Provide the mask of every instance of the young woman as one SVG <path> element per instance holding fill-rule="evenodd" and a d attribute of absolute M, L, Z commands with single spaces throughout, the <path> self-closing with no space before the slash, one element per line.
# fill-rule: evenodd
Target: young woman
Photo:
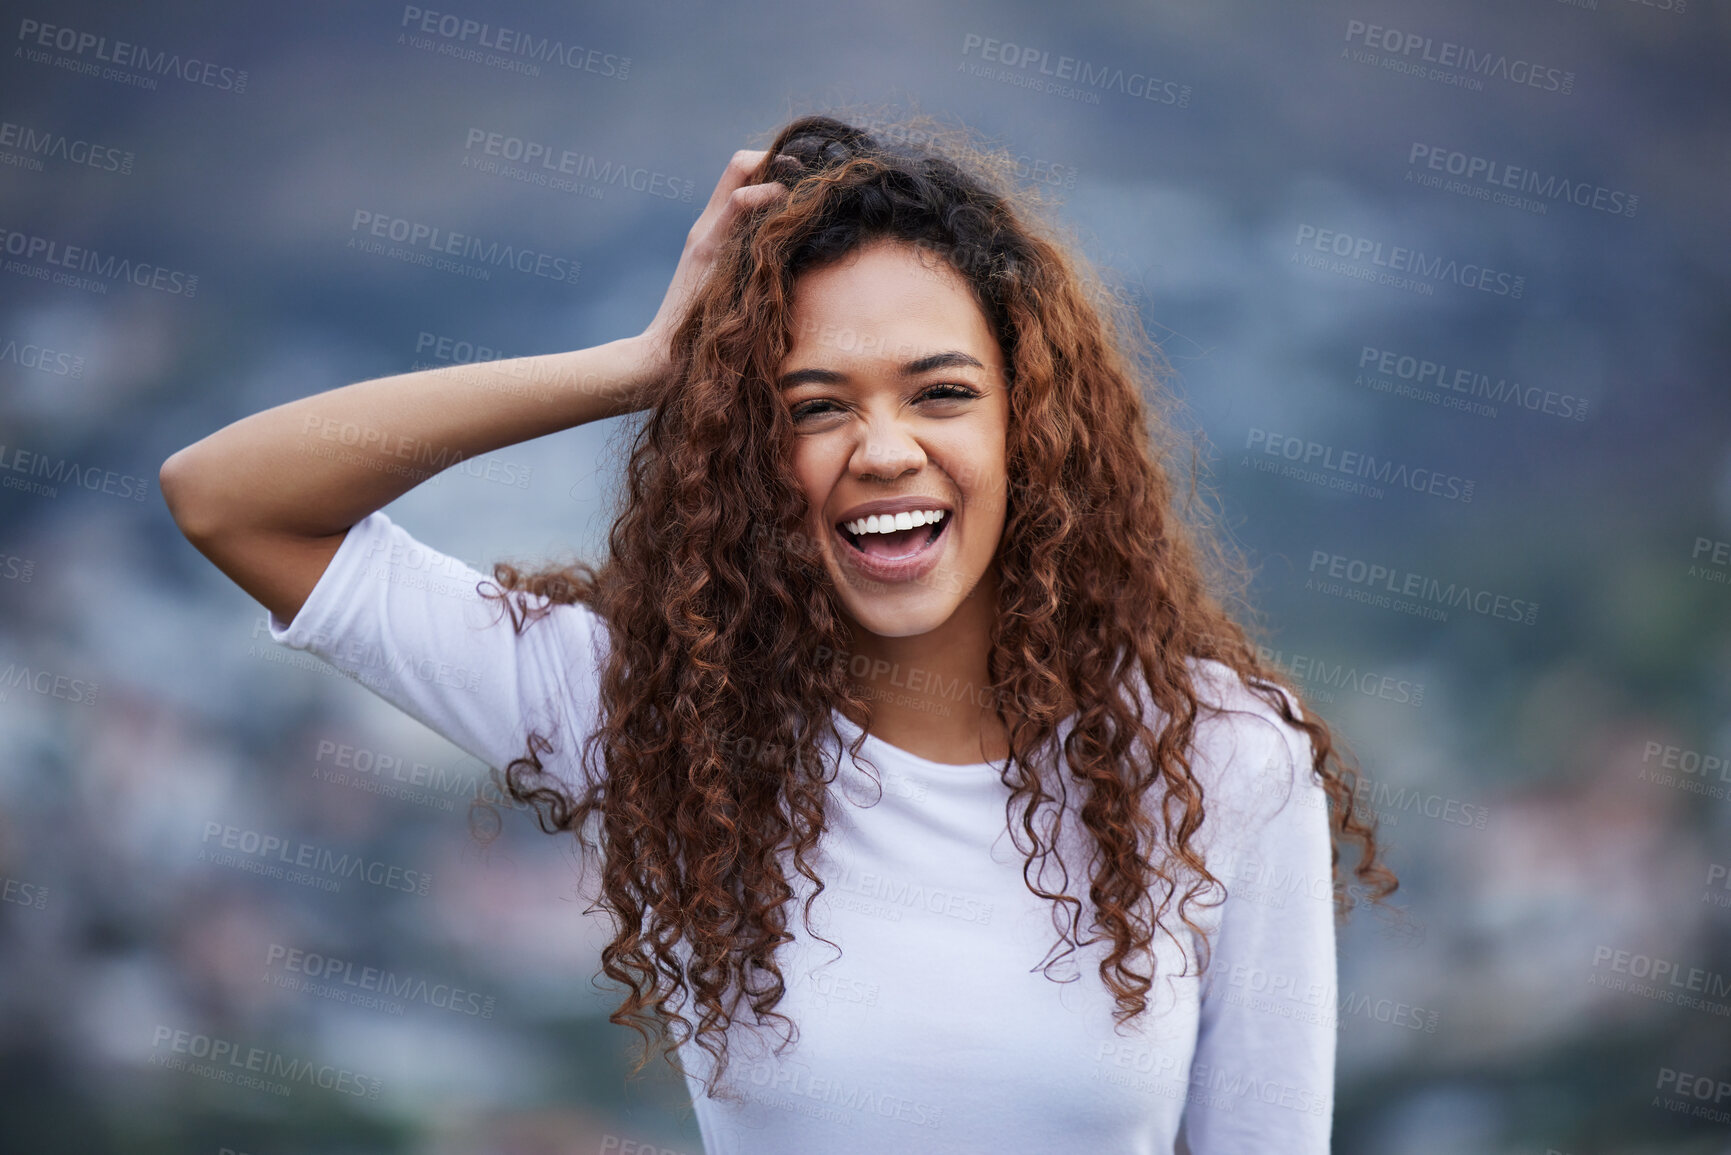
<path fill-rule="evenodd" d="M 1193 1154 L 1326 1152 L 1332 1122 L 1336 916 L 1348 906 L 1338 843 L 1360 845 L 1356 892 L 1379 900 L 1395 888 L 1322 721 L 1309 716 L 1227 610 L 1226 552 L 1181 505 L 1157 450 L 1170 436 L 1147 408 L 1158 382 L 1081 267 L 991 155 L 955 140 L 891 146 L 840 120 L 808 116 L 783 127 L 768 150 L 736 153 L 693 228 L 659 313 L 643 333 L 590 349 L 369 380 L 250 416 L 175 454 L 162 468 L 163 493 L 188 539 L 270 611 L 273 638 L 321 656 L 495 768 L 550 832 L 574 833 L 599 864 L 599 902 L 616 927 L 601 969 L 630 993 L 613 1017 L 679 1057 L 711 1152 L 1056 1151 L 1168 1153 L 1182 1136 Z M 477 573 L 413 539 L 379 508 L 452 460 L 643 408 L 607 564 Z"/>

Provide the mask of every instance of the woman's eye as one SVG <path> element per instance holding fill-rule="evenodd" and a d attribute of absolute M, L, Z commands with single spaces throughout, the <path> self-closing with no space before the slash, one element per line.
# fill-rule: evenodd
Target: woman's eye
<path fill-rule="evenodd" d="M 979 392 L 965 385 L 947 383 L 931 386 L 921 391 L 918 399 L 940 401 L 976 399 L 980 396 Z M 814 399 L 792 405 L 789 412 L 795 422 L 838 410 L 832 401 L 825 399 Z"/>
<path fill-rule="evenodd" d="M 952 384 L 943 384 L 933 386 L 925 392 L 924 396 L 939 400 L 958 399 L 971 399 L 980 396 L 978 392 L 964 385 Z"/>
<path fill-rule="evenodd" d="M 794 405 L 789 412 L 795 421 L 801 420 L 808 416 L 819 414 L 825 411 L 821 408 L 832 404 L 825 400 L 814 400 Z"/>

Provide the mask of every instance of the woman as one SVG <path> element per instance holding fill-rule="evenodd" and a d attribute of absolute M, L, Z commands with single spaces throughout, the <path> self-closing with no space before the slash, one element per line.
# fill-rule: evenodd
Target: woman
<path fill-rule="evenodd" d="M 1359 843 L 1357 874 L 1377 901 L 1395 888 L 1329 739 L 1225 610 L 1225 554 L 1181 516 L 1145 408 L 1139 346 L 1097 306 L 1079 266 L 1002 174 L 1005 161 L 957 141 L 890 148 L 843 121 L 808 116 L 783 127 L 768 150 L 736 153 L 694 226 L 657 317 L 640 335 L 573 352 L 403 374 L 318 394 L 236 422 L 164 464 L 163 493 L 188 539 L 270 610 L 273 637 L 327 659 L 497 769 L 550 832 L 579 833 L 600 862 L 599 901 L 617 928 L 601 969 L 630 993 L 612 1019 L 662 1043 L 688 1079 L 708 1152 L 1020 1151 L 1171 1152 L 1181 1132 L 1193 1153 L 1327 1151 L 1332 1108 L 1335 913 L 1346 905 L 1337 841 Z M 417 542 L 378 509 L 449 462 L 633 409 L 645 409 L 605 567 L 496 568 L 493 582 Z"/>

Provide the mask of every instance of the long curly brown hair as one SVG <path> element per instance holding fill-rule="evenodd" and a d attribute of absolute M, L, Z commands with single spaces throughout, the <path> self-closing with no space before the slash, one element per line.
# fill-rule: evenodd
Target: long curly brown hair
<path fill-rule="evenodd" d="M 598 901 L 616 932 L 601 954 L 602 972 L 630 992 L 610 1018 L 642 1035 L 641 1070 L 656 1039 L 667 1059 L 690 1037 L 718 1061 L 707 1087 L 713 1096 L 727 1065 L 726 1033 L 743 997 L 757 1020 L 798 1027 L 775 1008 L 788 988 L 776 960 L 795 903 L 783 860 L 822 890 L 809 860 L 823 834 L 837 731 L 831 710 L 870 720 L 870 695 L 849 676 L 850 627 L 808 531 L 806 501 L 789 467 L 794 428 L 774 381 L 790 343 L 795 278 L 880 238 L 936 251 L 966 280 L 1003 349 L 1009 384 L 1008 509 L 997 560 L 1000 602 L 991 641 L 988 697 L 1009 732 L 1006 813 L 1029 842 L 1023 875 L 1032 893 L 1052 902 L 1063 957 L 1089 942 L 1111 940 L 1099 974 L 1115 995 L 1118 1025 L 1147 1009 L 1154 936 L 1221 889 L 1195 842 L 1206 800 L 1189 758 L 1200 703 L 1191 662 L 1221 661 L 1312 742 L 1314 775 L 1328 794 L 1337 915 L 1397 889 L 1326 723 L 1285 700 L 1296 689 L 1257 655 L 1246 565 L 1198 494 L 1196 444 L 1179 434 L 1164 364 L 1123 295 L 1049 219 L 1047 197 L 1016 177 L 1014 157 L 927 117 L 899 119 L 874 134 L 829 116 L 802 116 L 781 127 L 751 183 L 778 179 L 791 194 L 738 220 L 672 342 L 670 371 L 655 387 L 631 450 L 607 561 L 598 571 L 582 563 L 525 571 L 500 563 L 486 594 L 505 601 L 518 632 L 555 604 L 586 603 L 606 624 L 611 646 L 601 675 L 598 724 L 582 745 L 583 790 L 544 768 L 554 740 L 537 732 L 504 773 L 505 791 L 534 810 L 547 833 L 569 832 L 601 856 Z M 1082 941 L 1083 901 L 1034 881 L 1050 854 L 1034 815 L 1069 796 L 1055 755 L 1057 724 L 1075 711 L 1062 759 L 1097 850 L 1088 889 L 1091 937 Z M 1341 843 L 1358 844 L 1357 886 L 1341 880 Z M 1189 487 L 1182 492 L 1170 478 L 1189 443 Z M 1144 693 L 1167 722 L 1156 731 L 1142 716 Z M 1160 825 L 1140 801 L 1158 787 Z"/>

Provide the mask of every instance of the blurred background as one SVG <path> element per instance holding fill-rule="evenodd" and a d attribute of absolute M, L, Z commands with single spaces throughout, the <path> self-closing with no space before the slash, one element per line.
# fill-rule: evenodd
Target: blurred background
<path fill-rule="evenodd" d="M 1379 815 L 1410 922 L 1355 917 L 1342 933 L 1336 1151 L 1420 1155 L 1731 1153 L 1731 215 L 1731 8 L 1696 0 L 1249 3 L 753 4 L 112 4 L 8 2 L 0 122 L 0 1150 L 42 1152 L 699 1153 L 685 1088 L 659 1064 L 627 1081 L 632 1034 L 605 1021 L 617 997 L 592 984 L 602 932 L 574 885 L 574 857 L 518 810 L 484 851 L 466 826 L 485 768 L 343 676 L 269 640 L 263 611 L 184 541 L 160 500 L 156 470 L 173 451 L 244 415 L 306 394 L 417 367 L 586 346 L 639 331 L 654 313 L 690 225 L 734 149 L 761 146 L 793 114 L 885 101 L 969 125 L 1010 150 L 1165 350 L 1235 538 L 1253 561 L 1269 647 L 1365 768 L 1360 804 Z M 387 508 L 414 535 L 473 564 L 572 553 L 598 561 L 627 425 L 614 420 L 458 465 Z M 392 868 L 415 887 L 253 872 L 262 846 L 309 846 Z M 541 274 L 474 260 L 430 264 L 427 244 L 390 238 L 423 226 L 532 254 Z M 318 1077 L 226 1081 L 251 1056 Z"/>

